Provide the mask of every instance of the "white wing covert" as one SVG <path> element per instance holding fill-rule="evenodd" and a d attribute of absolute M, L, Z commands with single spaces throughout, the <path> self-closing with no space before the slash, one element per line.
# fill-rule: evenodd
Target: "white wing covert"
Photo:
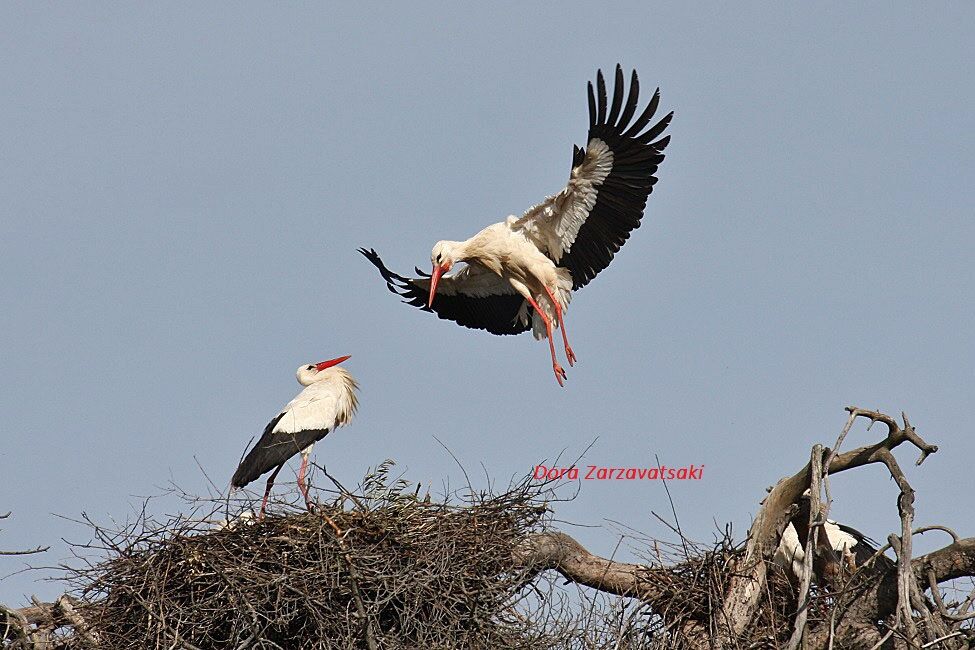
<path fill-rule="evenodd" d="M 574 148 L 573 161 L 568 184 L 563 190 L 528 210 L 511 224 L 512 229 L 520 231 L 556 264 L 570 270 L 574 290 L 584 286 L 609 264 L 635 228 L 639 227 L 648 196 L 657 180 L 654 174 L 664 158 L 663 151 L 669 142 L 670 136 L 657 139 L 671 121 L 672 112 L 644 132 L 659 105 L 659 89 L 653 96 L 643 113 L 630 125 L 638 103 L 639 85 L 637 73 L 633 70 L 628 94 L 624 103 L 624 79 L 622 68 L 617 65 L 612 105 L 608 105 L 605 81 L 601 71 L 597 72 L 596 92 L 591 82 L 588 87 L 590 124 L 586 149 Z"/>
<path fill-rule="evenodd" d="M 277 423 L 272 429 L 272 433 L 296 433 L 307 430 L 319 430 L 323 428 L 331 429 L 336 418 L 338 397 L 336 386 L 328 382 L 319 382 L 307 386 L 292 400 L 285 406 Z"/>

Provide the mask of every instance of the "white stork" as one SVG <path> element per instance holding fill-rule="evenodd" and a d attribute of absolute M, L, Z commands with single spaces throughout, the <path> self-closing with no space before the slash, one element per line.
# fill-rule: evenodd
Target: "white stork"
<path fill-rule="evenodd" d="M 618 64 L 611 104 L 601 70 L 597 72 L 596 87 L 588 85 L 589 131 L 585 150 L 575 146 L 569 182 L 562 191 L 527 210 L 521 217 L 510 216 L 504 221 L 487 227 L 466 241 L 438 241 L 430 253 L 433 270 L 429 277 L 417 268 L 418 278 L 408 278 L 388 270 L 374 250 L 359 249 L 380 271 L 390 290 L 404 297 L 407 303 L 464 326 L 500 335 L 517 334 L 531 329 L 536 339 L 548 337 L 557 382 L 564 386 L 565 372 L 558 362 L 552 337 L 553 327 L 560 327 L 567 360 L 571 366 L 577 360 L 568 342 L 563 315 L 573 291 L 583 287 L 611 262 L 614 256 L 639 224 L 669 137 L 658 138 L 672 119 L 672 112 L 647 129 L 659 103 L 659 88 L 642 113 L 631 123 L 638 105 L 639 83 L 635 70 L 624 101 L 624 73 Z M 454 275 L 444 275 L 459 261 L 468 265 Z"/>
<path fill-rule="evenodd" d="M 305 479 L 308 460 L 315 443 L 323 438 L 333 429 L 349 424 L 358 406 L 357 396 L 358 384 L 345 369 L 334 367 L 351 357 L 342 357 L 299 367 L 296 373 L 298 382 L 305 387 L 267 426 L 258 442 L 245 457 L 233 475 L 231 483 L 233 487 L 243 487 L 269 470 L 274 470 L 268 479 L 258 518 L 263 518 L 271 488 L 278 473 L 289 459 L 300 452 L 302 459 L 298 475 L 298 486 L 310 510 L 311 504 Z"/>
<path fill-rule="evenodd" d="M 820 549 L 832 551 L 851 572 L 863 566 L 877 551 L 876 542 L 852 527 L 827 518 L 817 537 L 818 547 L 813 557 L 821 556 Z M 801 579 L 803 564 L 805 557 L 805 547 L 808 537 L 808 524 L 811 507 L 810 490 L 806 489 L 799 501 L 799 509 L 783 531 L 780 542 L 773 557 L 773 561 L 787 571 L 791 580 L 798 583 Z M 879 568 L 886 569 L 892 567 L 892 561 L 886 555 L 879 555 L 875 561 Z M 800 537 L 799 530 L 803 533 Z"/>
<path fill-rule="evenodd" d="M 821 528 L 818 538 L 820 545 L 833 551 L 843 560 L 848 568 L 855 570 L 868 561 L 877 551 L 876 543 L 858 530 L 832 520 L 828 520 Z M 774 562 L 790 573 L 790 579 L 798 582 L 801 578 L 805 553 L 804 548 L 805 542 L 801 541 L 794 525 L 790 522 L 783 531 L 781 539 L 773 557 Z M 890 561 L 886 556 L 878 556 L 878 564 L 883 565 Z M 826 544 L 823 544 L 823 535 L 825 531 Z"/>

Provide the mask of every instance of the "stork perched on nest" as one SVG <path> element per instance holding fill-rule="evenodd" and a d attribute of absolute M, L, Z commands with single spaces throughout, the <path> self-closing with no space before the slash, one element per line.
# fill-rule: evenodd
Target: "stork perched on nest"
<path fill-rule="evenodd" d="M 878 547 L 876 542 L 856 529 L 828 518 L 817 536 L 818 545 L 813 556 L 825 559 L 825 567 L 829 570 L 836 570 L 835 560 L 839 560 L 842 568 L 848 573 L 852 573 L 868 562 L 877 553 Z M 783 531 L 780 542 L 773 557 L 773 561 L 784 569 L 794 582 L 800 581 L 805 557 L 805 548 L 809 533 L 808 526 L 810 507 L 809 489 L 800 497 L 799 510 Z M 875 561 L 878 566 L 887 567 L 892 566 L 892 561 L 887 556 L 880 554 Z M 824 557 L 827 553 L 833 557 Z"/>
<path fill-rule="evenodd" d="M 269 470 L 274 470 L 268 479 L 258 518 L 263 518 L 271 489 L 275 478 L 289 458 L 300 453 L 302 458 L 298 476 L 298 486 L 308 508 L 312 508 L 305 477 L 309 458 L 315 443 L 323 438 L 333 429 L 349 424 L 358 406 L 357 395 L 358 385 L 352 376 L 345 370 L 336 366 L 351 357 L 342 357 L 299 367 L 296 373 L 298 382 L 305 387 L 266 427 L 262 436 L 242 461 L 232 477 L 232 487 L 243 487 Z"/>
<path fill-rule="evenodd" d="M 531 329 L 536 339 L 548 338 L 557 383 L 564 385 L 566 374 L 556 357 L 553 328 L 561 329 L 566 359 L 571 367 L 577 359 L 567 339 L 564 316 L 573 291 L 580 289 L 606 268 L 640 222 L 670 136 L 660 137 L 672 118 L 672 112 L 648 128 L 659 103 L 659 89 L 634 121 L 639 98 L 639 80 L 634 70 L 624 101 L 625 82 L 622 68 L 617 65 L 611 104 L 602 72 L 597 72 L 596 89 L 589 83 L 589 129 L 586 148 L 575 147 L 568 186 L 529 209 L 520 217 L 510 216 L 504 221 L 489 226 L 465 241 L 439 241 L 432 247 L 432 275 L 409 278 L 390 271 L 374 250 L 359 249 L 379 270 L 391 291 L 405 297 L 407 303 L 467 327 L 486 330 L 497 335 L 517 334 Z M 468 266 L 453 275 L 444 275 L 461 262 Z"/>

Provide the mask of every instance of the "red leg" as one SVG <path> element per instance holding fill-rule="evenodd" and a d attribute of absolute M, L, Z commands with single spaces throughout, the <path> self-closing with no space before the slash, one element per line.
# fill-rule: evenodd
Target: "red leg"
<path fill-rule="evenodd" d="M 266 487 L 258 517 L 259 521 L 264 519 L 265 511 L 273 483 L 277 475 L 283 467 L 283 463 L 276 468 L 267 480 Z"/>
<path fill-rule="evenodd" d="M 308 492 L 308 488 L 305 480 L 305 476 L 308 463 L 308 456 L 302 453 L 302 461 L 299 469 L 297 481 L 299 489 L 304 498 L 308 510 L 311 511 L 313 508 Z"/>
<path fill-rule="evenodd" d="M 566 374 L 564 370 L 557 361 L 552 334 L 552 325 L 550 320 L 541 309 L 537 303 L 530 297 L 527 297 L 530 303 L 545 323 L 552 358 L 553 368 L 557 380 L 560 386 L 564 386 L 564 382 L 566 379 Z"/>
<path fill-rule="evenodd" d="M 551 291 L 545 286 L 545 291 L 552 302 L 556 311 L 556 313 L 564 344 L 565 351 L 567 359 L 571 367 L 577 359 L 568 342 L 567 337 L 567 333 L 563 317 L 562 308 Z"/>

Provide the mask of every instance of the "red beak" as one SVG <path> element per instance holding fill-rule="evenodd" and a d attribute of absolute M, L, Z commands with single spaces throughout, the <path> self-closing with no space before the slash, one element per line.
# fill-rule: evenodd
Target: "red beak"
<path fill-rule="evenodd" d="M 341 363 L 350 358 L 351 355 L 348 355 L 318 363 L 315 367 L 317 371 L 322 371 L 328 368 L 336 365 Z"/>
<path fill-rule="evenodd" d="M 431 280 L 428 308 L 431 307 L 435 296 L 437 287 L 442 274 L 446 270 L 449 270 L 449 266 L 445 269 L 445 266 L 435 266 L 433 268 Z"/>

